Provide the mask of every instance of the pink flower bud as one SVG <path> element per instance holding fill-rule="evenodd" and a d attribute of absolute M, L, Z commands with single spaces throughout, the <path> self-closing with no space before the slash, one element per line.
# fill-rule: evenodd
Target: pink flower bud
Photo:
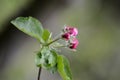
<path fill-rule="evenodd" d="M 72 42 L 70 44 L 69 48 L 72 49 L 76 49 L 79 43 L 79 42 L 75 37 Z"/>
<path fill-rule="evenodd" d="M 77 28 L 71 27 L 66 26 L 65 29 L 65 31 L 69 32 L 71 35 L 71 36 L 75 36 L 79 33 L 78 32 Z"/>
<path fill-rule="evenodd" d="M 78 32 L 77 28 L 75 28 L 71 27 L 70 29 L 69 27 L 69 32 L 72 36 L 76 36 L 78 33 Z"/>
<path fill-rule="evenodd" d="M 71 27 L 65 26 L 64 30 L 67 31 L 69 31 L 69 28 Z"/>
<path fill-rule="evenodd" d="M 63 38 L 67 40 L 71 39 L 70 38 L 70 34 L 69 33 L 65 33 L 62 35 L 62 39 Z"/>

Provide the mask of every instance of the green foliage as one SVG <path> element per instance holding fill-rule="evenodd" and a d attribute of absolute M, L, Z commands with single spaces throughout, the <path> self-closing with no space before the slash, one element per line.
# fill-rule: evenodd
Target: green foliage
<path fill-rule="evenodd" d="M 41 41 L 42 37 L 41 39 L 43 33 L 43 29 L 41 24 L 37 19 L 30 17 L 19 17 L 14 20 L 10 22 L 20 30 L 29 35 Z"/>
<path fill-rule="evenodd" d="M 51 33 L 46 29 L 45 28 L 42 36 L 42 37 L 45 43 L 46 42 L 47 43 L 51 38 Z"/>
<path fill-rule="evenodd" d="M 56 65 L 57 59 L 57 54 L 52 51 L 47 47 L 45 47 L 41 50 L 41 54 L 38 54 L 42 56 L 40 58 L 39 56 L 40 64 L 36 64 L 39 65 L 41 64 L 42 67 L 46 69 L 50 69 L 52 67 Z"/>
<path fill-rule="evenodd" d="M 65 56 L 60 55 L 58 57 L 58 63 L 57 67 L 58 71 L 62 77 L 63 79 L 64 80 L 72 80 L 72 76 L 69 64 L 68 60 L 64 57 Z"/>
<path fill-rule="evenodd" d="M 41 67 L 42 60 L 41 59 L 42 57 L 41 52 L 38 52 L 35 56 L 35 64 L 39 67 Z"/>
<path fill-rule="evenodd" d="M 19 17 L 14 20 L 10 22 L 18 28 L 18 29 L 31 36 L 39 40 L 41 44 L 41 48 L 39 52 L 37 53 L 35 58 L 35 62 L 38 67 L 41 67 L 48 70 L 53 73 L 57 71 L 59 72 L 63 79 L 64 80 L 72 80 L 72 75 L 70 69 L 69 63 L 67 59 L 63 56 L 58 54 L 55 49 L 57 47 L 61 46 L 61 44 L 53 41 L 55 43 L 50 42 L 52 41 L 51 34 L 48 30 L 44 29 L 43 29 L 41 24 L 37 19 L 30 17 Z M 50 44 L 54 44 L 50 46 L 49 46 Z"/>

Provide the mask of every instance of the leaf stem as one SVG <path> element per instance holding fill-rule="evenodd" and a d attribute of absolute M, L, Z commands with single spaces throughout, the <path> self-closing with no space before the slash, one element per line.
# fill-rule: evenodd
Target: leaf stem
<path fill-rule="evenodd" d="M 55 48 L 67 47 L 67 45 L 62 45 L 60 46 L 56 46 Z"/>
<path fill-rule="evenodd" d="M 48 43 L 46 46 L 48 46 L 53 43 L 59 40 L 60 39 L 62 38 L 60 37 Z"/>
<path fill-rule="evenodd" d="M 41 71 L 41 67 L 39 67 L 38 75 L 38 79 L 36 80 L 40 80 Z"/>

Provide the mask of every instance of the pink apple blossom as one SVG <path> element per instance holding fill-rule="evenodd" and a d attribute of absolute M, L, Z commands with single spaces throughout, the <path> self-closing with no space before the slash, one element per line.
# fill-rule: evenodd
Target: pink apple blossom
<path fill-rule="evenodd" d="M 66 39 L 64 40 L 69 40 L 70 38 L 70 34 L 68 33 L 64 33 L 62 36 L 62 38 Z"/>
<path fill-rule="evenodd" d="M 72 36 L 76 36 L 78 33 L 78 32 L 77 28 L 73 27 L 69 27 L 67 26 L 66 25 L 65 30 L 71 34 Z"/>
<path fill-rule="evenodd" d="M 74 49 L 76 49 L 79 43 L 79 42 L 75 37 L 70 44 L 69 48 Z"/>

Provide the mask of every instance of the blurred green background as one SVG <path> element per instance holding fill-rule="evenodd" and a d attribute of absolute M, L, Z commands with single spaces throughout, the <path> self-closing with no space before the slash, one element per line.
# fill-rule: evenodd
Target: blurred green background
<path fill-rule="evenodd" d="M 76 52 L 72 52 L 66 49 L 62 50 L 60 54 L 64 54 L 70 61 L 72 71 L 73 75 L 73 80 L 120 80 L 120 1 L 118 0 L 0 0 L 0 80 L 37 80 L 37 78 L 38 68 L 36 67 L 34 62 L 35 52 L 39 50 L 39 42 L 20 31 L 13 26 L 10 22 L 12 20 L 20 16 L 32 16 L 40 20 L 45 28 L 49 29 L 53 34 L 53 36 L 55 36 L 60 33 L 60 31 L 66 23 L 68 25 L 77 27 L 79 30 L 79 34 L 78 36 L 80 43 L 78 47 Z M 41 76 L 41 80 L 61 80 L 60 76 L 57 73 L 54 75 L 47 71 L 43 69 L 42 72 Z"/>

